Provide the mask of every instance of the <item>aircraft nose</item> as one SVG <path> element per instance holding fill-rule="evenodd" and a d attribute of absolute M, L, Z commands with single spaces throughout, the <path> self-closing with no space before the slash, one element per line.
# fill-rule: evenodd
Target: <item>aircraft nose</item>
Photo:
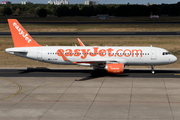
<path fill-rule="evenodd" d="M 172 62 L 176 62 L 177 61 L 177 57 L 175 56 L 172 57 Z"/>

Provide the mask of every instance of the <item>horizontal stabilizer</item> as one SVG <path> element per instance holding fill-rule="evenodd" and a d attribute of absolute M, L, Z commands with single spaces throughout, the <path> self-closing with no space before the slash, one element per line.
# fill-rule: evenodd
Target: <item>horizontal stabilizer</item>
<path fill-rule="evenodd" d="M 5 52 L 10 53 L 8 52 L 21 53 L 28 53 L 28 51 L 19 49 L 6 49 Z"/>

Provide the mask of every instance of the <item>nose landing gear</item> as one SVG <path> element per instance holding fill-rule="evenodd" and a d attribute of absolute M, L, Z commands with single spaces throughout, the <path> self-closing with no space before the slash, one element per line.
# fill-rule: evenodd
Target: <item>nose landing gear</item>
<path fill-rule="evenodd" d="M 155 74 L 154 67 L 155 66 L 151 65 L 151 70 L 152 74 Z"/>

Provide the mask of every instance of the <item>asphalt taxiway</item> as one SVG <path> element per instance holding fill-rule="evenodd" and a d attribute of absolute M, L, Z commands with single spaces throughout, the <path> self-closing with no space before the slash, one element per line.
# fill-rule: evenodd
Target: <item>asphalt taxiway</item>
<path fill-rule="evenodd" d="M 19 68 L 15 69 L 9 68 L 3 69 L 2 67 L 0 70 L 0 77 L 10 77 L 8 76 L 15 77 L 80 77 L 89 78 L 92 70 L 92 68 L 83 68 L 77 69 L 79 68 L 69 69 L 65 68 L 55 69 L 46 68 L 42 67 L 36 68 L 32 68 L 28 67 L 30 68 Z M 100 76 L 102 77 L 127 77 L 144 78 L 180 78 L 179 73 L 180 75 L 180 69 L 157 69 L 155 70 L 156 74 L 153 74 L 152 75 L 150 67 L 149 69 L 145 69 L 141 68 L 143 69 L 125 69 L 123 74 L 116 75 L 112 74 L 109 74 L 105 71 L 101 71 L 101 72 L 105 73 Z"/>
<path fill-rule="evenodd" d="M 114 75 L 106 74 L 100 77 L 90 77 L 90 73 L 91 69 L 70 69 L 62 68 L 58 69 L 40 68 L 0 68 L 0 119 L 5 120 L 33 120 L 58 120 L 56 119 L 65 120 L 180 120 L 180 69 L 155 69 L 157 73 L 153 75 L 149 69 L 125 69 L 125 73 L 121 75 Z"/>

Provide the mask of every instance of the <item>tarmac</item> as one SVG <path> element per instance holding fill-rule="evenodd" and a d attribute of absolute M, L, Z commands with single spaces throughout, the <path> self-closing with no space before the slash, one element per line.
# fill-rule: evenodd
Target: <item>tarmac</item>
<path fill-rule="evenodd" d="M 156 74 L 151 74 L 150 69 L 125 69 L 125 73 L 121 75 L 109 75 L 109 74 L 99 77 L 90 77 L 90 73 L 91 69 L 85 68 L 74 69 L 68 68 L 57 68 L 59 69 L 51 68 L 0 68 L 0 120 L 58 120 L 56 119 L 63 120 L 180 120 L 180 69 L 155 69 Z"/>

